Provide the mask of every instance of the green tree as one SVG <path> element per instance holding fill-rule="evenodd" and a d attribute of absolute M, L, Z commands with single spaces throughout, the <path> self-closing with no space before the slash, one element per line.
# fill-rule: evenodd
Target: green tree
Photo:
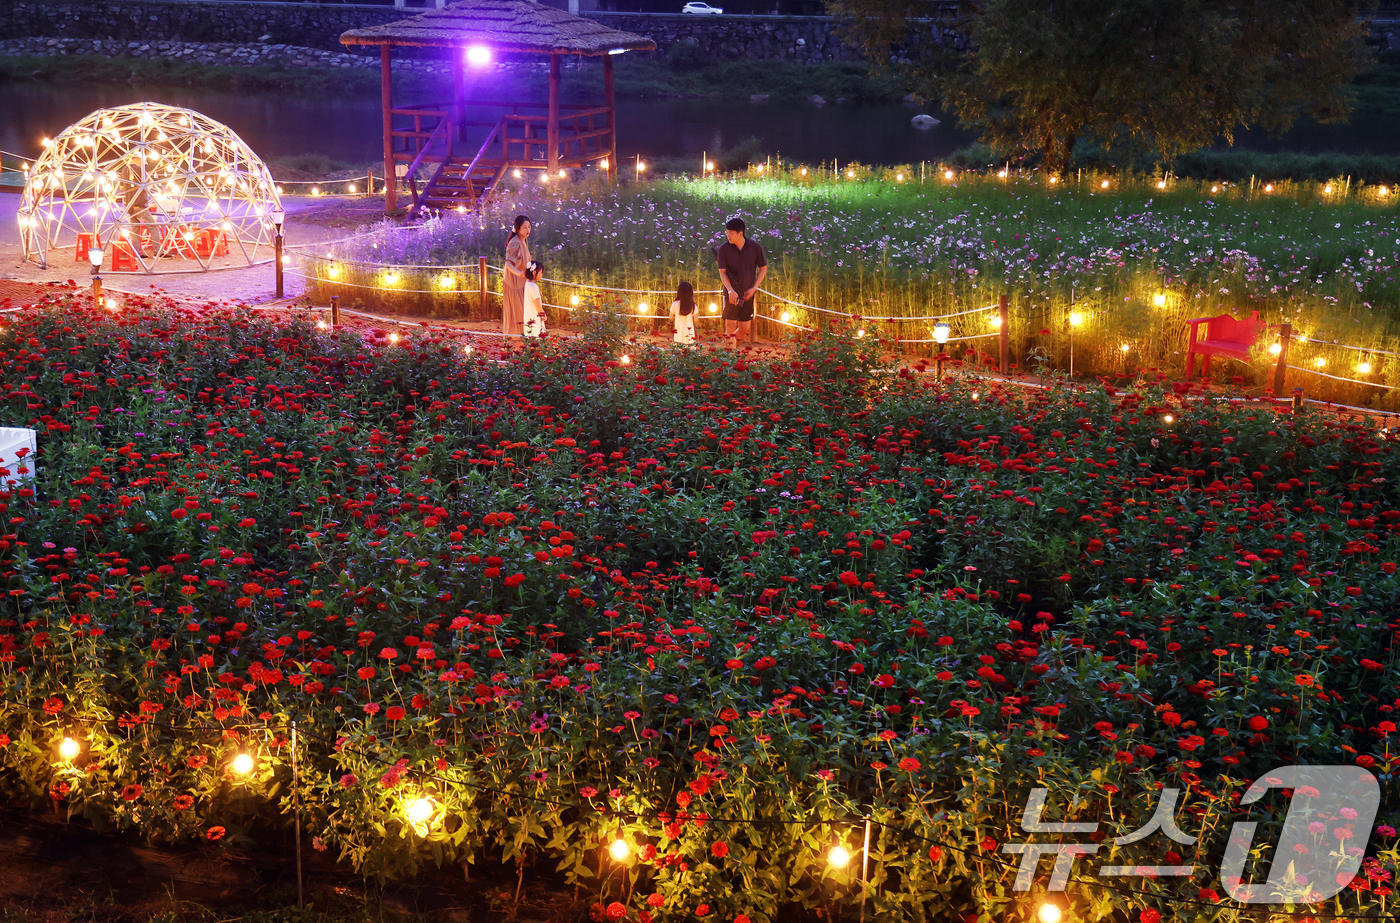
<path fill-rule="evenodd" d="M 963 0 L 955 5 L 944 0 L 829 0 L 828 6 L 876 67 L 894 67 L 925 96 L 944 99 L 964 124 L 982 130 L 984 141 L 1001 155 L 1039 152 L 1047 169 L 1060 174 L 1069 168 L 1077 141 L 1093 141 L 1109 149 L 1131 143 L 1154 152 L 1164 163 L 1223 137 L 1232 142 L 1236 129 L 1258 125 L 1276 133 L 1287 129 L 1302 112 L 1322 121 L 1343 121 L 1348 114 L 1348 84 L 1371 63 L 1358 0 Z"/>

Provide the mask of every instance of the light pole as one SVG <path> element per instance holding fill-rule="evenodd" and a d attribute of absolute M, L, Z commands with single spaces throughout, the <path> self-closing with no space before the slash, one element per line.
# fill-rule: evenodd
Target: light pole
<path fill-rule="evenodd" d="M 94 307 L 100 307 L 102 302 L 102 280 L 99 272 L 104 259 L 104 249 L 93 247 L 88 250 L 88 258 L 92 266 L 92 279 Z"/>
<path fill-rule="evenodd" d="M 283 240 L 282 231 L 285 218 L 285 210 L 279 207 L 270 212 L 275 229 L 274 246 L 275 268 L 275 297 L 279 299 L 283 298 L 284 287 L 283 266 Z"/>
<path fill-rule="evenodd" d="M 940 380 L 943 375 L 943 363 L 947 357 L 945 347 L 949 339 L 951 325 L 946 322 L 939 322 L 934 325 L 934 338 L 939 350 L 936 359 L 937 376 Z"/>

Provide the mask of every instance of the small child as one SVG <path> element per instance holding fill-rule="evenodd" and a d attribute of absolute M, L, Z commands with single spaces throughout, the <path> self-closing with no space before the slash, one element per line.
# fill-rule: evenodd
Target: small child
<path fill-rule="evenodd" d="M 542 303 L 542 298 L 538 284 L 544 277 L 542 264 L 532 260 L 527 265 L 525 273 L 526 281 L 524 290 L 523 323 L 524 336 L 528 338 L 539 338 L 546 332 L 546 318 Z"/>
<path fill-rule="evenodd" d="M 676 299 L 670 307 L 670 315 L 673 327 L 673 344 L 693 345 L 696 339 L 695 328 L 695 303 L 692 284 L 686 280 L 679 283 Z"/>

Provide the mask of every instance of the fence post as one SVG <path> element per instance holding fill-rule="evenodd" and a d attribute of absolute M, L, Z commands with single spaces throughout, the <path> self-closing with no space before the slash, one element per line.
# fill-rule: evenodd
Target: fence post
<path fill-rule="evenodd" d="M 999 363 L 1000 373 L 1004 375 L 1009 374 L 1009 297 L 1003 293 L 999 298 L 999 334 L 1000 354 Z"/>
<path fill-rule="evenodd" d="M 479 281 L 479 309 L 481 313 L 481 319 L 487 319 L 487 300 L 488 296 L 487 287 L 487 257 L 483 255 L 479 257 L 478 273 Z"/>
<path fill-rule="evenodd" d="M 1275 397 L 1281 397 L 1284 391 L 1289 343 L 1291 336 L 1291 323 L 1280 324 L 1280 349 L 1274 374 L 1273 389 Z"/>
<path fill-rule="evenodd" d="M 330 297 L 331 319 L 332 326 L 339 326 L 341 323 L 340 296 L 334 295 Z"/>
<path fill-rule="evenodd" d="M 1304 401 L 1304 388 L 1294 388 L 1292 391 L 1292 409 L 1294 413 L 1299 413 L 1302 409 Z"/>

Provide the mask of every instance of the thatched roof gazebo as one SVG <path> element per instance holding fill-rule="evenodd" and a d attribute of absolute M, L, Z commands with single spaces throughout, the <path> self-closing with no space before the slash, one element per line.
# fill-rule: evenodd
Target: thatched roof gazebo
<path fill-rule="evenodd" d="M 437 168 L 421 194 L 413 184 L 415 206 L 475 207 L 510 169 L 544 169 L 552 172 L 597 162 L 612 174 L 617 167 L 612 55 L 631 50 L 655 50 L 655 42 L 530 0 L 465 0 L 400 21 L 342 33 L 342 45 L 380 45 L 382 76 L 382 101 L 387 213 L 397 208 L 397 165 L 405 164 L 408 178 L 424 163 L 437 163 Z M 549 103 L 467 100 L 464 68 L 502 54 L 540 54 L 549 56 Z M 402 45 L 450 49 L 455 90 L 453 102 L 396 107 L 392 105 L 391 50 Z M 560 105 L 561 58 L 565 55 L 604 56 L 604 105 Z M 509 109 L 494 122 L 468 121 L 465 110 L 470 103 Z M 488 129 L 479 148 L 468 144 L 470 128 Z M 546 114 L 521 114 L 521 110 L 547 108 Z"/>

